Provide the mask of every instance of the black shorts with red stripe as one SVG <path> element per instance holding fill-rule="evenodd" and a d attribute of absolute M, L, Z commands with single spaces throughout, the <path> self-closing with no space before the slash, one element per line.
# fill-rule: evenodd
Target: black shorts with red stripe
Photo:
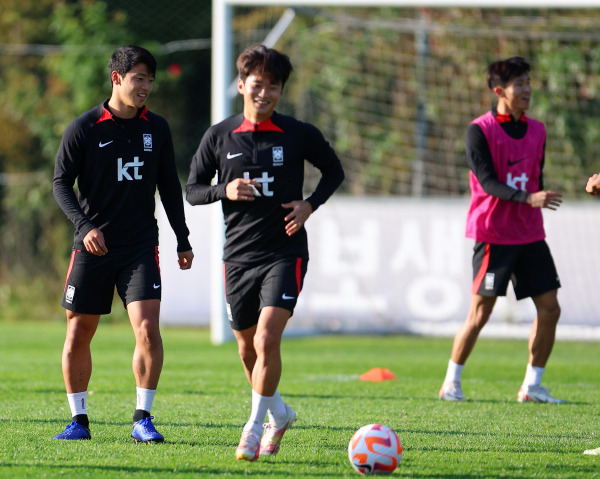
<path fill-rule="evenodd" d="M 61 305 L 71 311 L 84 314 L 96 314 L 100 315 L 110 313 L 114 295 L 115 287 L 125 307 L 131 302 L 152 299 L 161 299 L 161 280 L 159 264 L 158 247 L 146 247 L 116 251 L 110 250 L 105 256 L 97 256 L 81 250 L 73 250 L 67 276 Z"/>
<path fill-rule="evenodd" d="M 552 256 L 546 242 L 544 240 L 520 245 L 501 245 L 477 242 L 474 247 L 473 262 L 473 282 L 471 292 L 478 295 L 491 297 L 505 296 L 509 281 L 512 281 L 515 293 L 517 299 L 532 297 L 560 288 L 560 282 Z"/>
<path fill-rule="evenodd" d="M 239 331 L 247 329 L 257 324 L 262 308 L 268 306 L 278 307 L 289 310 L 292 315 L 304 282 L 308 260 L 301 258 L 287 258 L 268 263 L 252 266 L 241 266 L 228 263 L 224 264 L 226 306 L 231 329 Z"/>

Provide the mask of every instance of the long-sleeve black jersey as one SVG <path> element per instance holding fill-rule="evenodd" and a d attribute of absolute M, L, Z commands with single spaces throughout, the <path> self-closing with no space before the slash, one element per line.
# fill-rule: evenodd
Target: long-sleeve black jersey
<path fill-rule="evenodd" d="M 480 126 L 476 124 L 470 124 L 466 133 L 466 148 L 467 160 L 469 167 L 473 172 L 486 193 L 504 200 L 525 203 L 529 193 L 512 187 L 498 180 L 495 170 L 489 146 L 486 138 Z M 501 127 L 511 138 L 520 139 L 526 135 L 528 124 L 523 119 L 516 121 L 511 117 L 510 121 L 501 122 Z M 543 175 L 544 159 L 542 159 L 540 176 L 539 179 L 540 191 L 544 189 L 543 182 Z M 491 112 L 496 116 L 497 112 L 494 107 Z"/>
<path fill-rule="evenodd" d="M 251 265 L 283 257 L 295 256 L 308 259 L 307 237 L 304 228 L 291 236 L 286 236 L 284 217 L 291 211 L 283 208 L 281 204 L 303 199 L 304 161 L 308 161 L 321 171 L 321 178 L 315 190 L 307 199 L 314 211 L 330 197 L 344 179 L 344 173 L 340 161 L 317 127 L 274 112 L 270 119 L 256 125 L 244 119 L 242 114 L 233 116 L 207 130 L 192 161 L 186 189 L 187 199 L 192 205 L 206 204 L 221 200 L 226 228 L 226 239 L 223 258 L 225 262 L 243 265 Z M 250 202 L 228 200 L 226 196 L 226 185 L 237 178 L 255 179 L 261 186 L 255 194 L 255 200 Z M 211 186 L 211 181 L 218 172 L 218 183 Z"/>
<path fill-rule="evenodd" d="M 155 216 L 155 194 L 157 187 L 169 221 L 176 235 L 179 252 L 190 250 L 189 233 L 185 220 L 182 193 L 175 165 L 171 132 L 165 119 L 142 108 L 135 119 L 125 120 L 112 115 L 106 102 L 93 108 L 76 118 L 65 130 L 56 159 L 53 185 L 54 197 L 62 209 L 75 226 L 74 245 L 75 249 L 84 249 L 83 239 L 92 228 L 99 228 L 102 232 L 108 249 L 123 248 L 135 246 L 158 245 L 158 228 Z M 78 189 L 78 199 L 73 189 L 76 180 Z"/>

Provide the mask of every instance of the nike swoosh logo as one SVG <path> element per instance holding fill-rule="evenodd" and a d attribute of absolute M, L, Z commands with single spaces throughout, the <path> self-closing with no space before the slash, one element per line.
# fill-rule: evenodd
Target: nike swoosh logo
<path fill-rule="evenodd" d="M 99 142 L 99 147 L 102 148 L 112 143 L 115 140 L 110 140 L 112 141 L 109 141 L 105 143 Z"/>
<path fill-rule="evenodd" d="M 512 166 L 520 162 L 525 160 L 525 158 L 521 158 L 521 159 L 514 161 L 508 160 L 508 165 L 511 166 Z"/>
<path fill-rule="evenodd" d="M 153 284 L 153 288 L 155 289 L 159 289 L 161 287 L 160 283 L 159 285 Z"/>
<path fill-rule="evenodd" d="M 285 300 L 291 300 L 296 298 L 293 296 L 288 296 L 288 295 L 284 293 L 282 296 L 282 299 Z"/>
<path fill-rule="evenodd" d="M 232 159 L 240 156 L 244 153 L 239 153 L 233 154 L 229 152 L 227 154 L 227 159 Z"/>

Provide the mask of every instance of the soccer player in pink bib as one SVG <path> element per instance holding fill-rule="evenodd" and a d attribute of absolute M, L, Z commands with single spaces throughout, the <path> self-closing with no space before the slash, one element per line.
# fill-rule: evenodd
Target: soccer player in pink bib
<path fill-rule="evenodd" d="M 517 299 L 531 297 L 537 310 L 529 340 L 529 358 L 523 383 L 517 394 L 518 402 L 560 403 L 565 402 L 550 395 L 550 391 L 541 385 L 542 376 L 553 347 L 560 310 L 557 294 L 560 282 L 550 251 L 546 243 L 541 208 L 556 210 L 562 202 L 561 194 L 543 189 L 543 172 L 545 154 L 546 132 L 544 124 L 524 115 L 531 101 L 530 66 L 521 56 L 491 63 L 487 69 L 487 84 L 497 97 L 497 106 L 471 122 L 466 132 L 466 150 L 470 173 L 471 200 L 467 217 L 466 236 L 474 240 L 472 297 L 468 315 L 455 337 L 445 380 L 439 392 L 440 399 L 450 401 L 465 401 L 462 389 L 462 371 L 482 329 L 488 321 L 498 296 L 505 296 L 509 281 L 512 281 Z"/>

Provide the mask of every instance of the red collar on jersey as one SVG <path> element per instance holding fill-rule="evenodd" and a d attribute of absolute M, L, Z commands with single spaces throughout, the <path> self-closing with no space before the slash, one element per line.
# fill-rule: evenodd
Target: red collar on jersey
<path fill-rule="evenodd" d="M 96 123 L 100 123 L 100 122 L 108 120 L 112 120 L 114 121 L 113 115 L 110 111 L 106 106 L 103 106 L 103 112 L 101 116 L 97 121 Z M 145 105 L 141 110 L 138 117 L 147 121 L 151 121 L 147 118 L 147 116 L 148 111 Z"/>
<path fill-rule="evenodd" d="M 249 132 L 270 131 L 274 131 L 283 133 L 284 131 L 279 127 L 272 122 L 271 117 L 266 120 L 255 124 L 248 120 L 244 118 L 242 124 L 232 132 L 234 133 Z"/>
<path fill-rule="evenodd" d="M 504 123 L 514 121 L 512 116 L 509 114 L 503 114 L 496 112 L 496 118 L 499 123 Z M 526 117 L 524 112 L 520 116 L 519 121 L 527 122 L 527 117 Z"/>

